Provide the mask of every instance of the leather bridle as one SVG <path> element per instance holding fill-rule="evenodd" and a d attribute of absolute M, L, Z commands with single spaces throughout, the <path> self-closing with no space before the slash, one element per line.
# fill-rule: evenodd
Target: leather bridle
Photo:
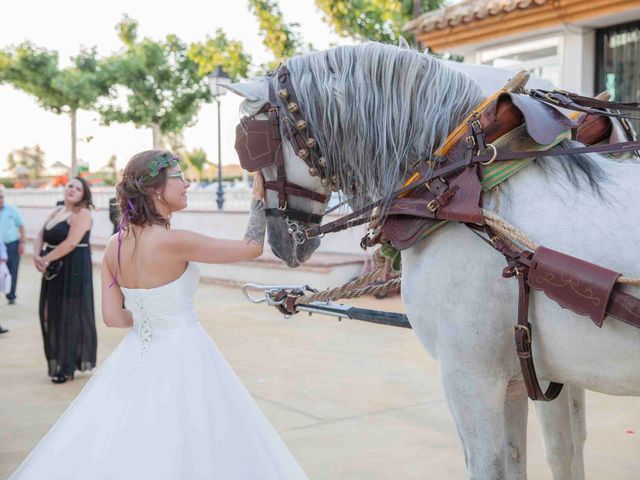
<path fill-rule="evenodd" d="M 281 66 L 269 79 L 269 102 L 253 116 L 244 117 L 236 128 L 236 142 L 235 146 L 242 167 L 249 172 L 254 172 L 270 166 L 276 166 L 276 180 L 265 182 L 265 189 L 277 192 L 278 200 L 278 207 L 265 209 L 265 216 L 280 217 L 286 222 L 289 234 L 296 245 L 302 245 L 307 239 L 307 224 L 320 225 L 324 216 L 291 208 L 288 201 L 289 196 L 303 197 L 322 204 L 328 201 L 328 196 L 288 181 L 285 167 L 281 133 L 281 126 L 286 137 L 291 143 L 298 157 L 304 161 L 308 167 L 308 174 L 312 177 L 319 177 L 323 186 L 331 185 L 333 191 L 337 191 L 337 178 L 328 179 L 327 162 L 322 155 L 316 139 L 311 136 L 307 121 L 303 118 L 290 77 L 290 73 L 285 66 Z M 254 118 L 259 114 L 268 114 L 268 121 Z M 278 89 L 276 93 L 274 82 Z"/>

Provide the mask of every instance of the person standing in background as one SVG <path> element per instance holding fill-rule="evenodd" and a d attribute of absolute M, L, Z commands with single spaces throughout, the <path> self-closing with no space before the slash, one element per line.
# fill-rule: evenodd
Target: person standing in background
<path fill-rule="evenodd" d="M 117 200 L 116 196 L 109 199 L 109 219 L 112 224 L 113 228 L 112 234 L 116 234 L 119 228 L 120 218 Z"/>
<path fill-rule="evenodd" d="M 75 370 L 86 371 L 96 366 L 97 337 L 95 323 L 90 242 L 90 232 L 92 225 L 91 211 L 94 207 L 89 184 L 82 177 L 73 177 L 66 186 L 63 205 L 56 207 L 46 221 L 34 241 L 34 265 L 43 274 L 40 297 L 40 317 L 45 353 L 48 364 L 48 373 L 54 383 L 63 383 L 73 378 Z"/>
<path fill-rule="evenodd" d="M 0 242 L 0 275 L 3 275 L 3 264 L 5 264 L 6 266 L 7 260 L 7 253 L 5 244 L 1 241 Z M 0 324 L 0 334 L 7 333 L 8 329 L 3 328 Z M 6 269 L 5 272 L 6 274 Z"/>
<path fill-rule="evenodd" d="M 0 187 L 0 239 L 5 245 L 7 252 L 7 265 L 12 278 L 11 291 L 6 295 L 10 306 L 16 303 L 16 290 L 20 257 L 24 253 L 25 235 L 25 230 L 22 218 L 17 208 L 4 202 L 4 189 Z"/>

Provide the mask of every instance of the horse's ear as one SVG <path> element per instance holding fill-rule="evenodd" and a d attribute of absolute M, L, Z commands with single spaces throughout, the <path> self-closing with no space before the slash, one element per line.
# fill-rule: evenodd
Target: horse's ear
<path fill-rule="evenodd" d="M 410 49 L 411 47 L 403 36 L 400 36 L 399 38 L 398 47 L 402 49 Z"/>
<path fill-rule="evenodd" d="M 260 78 L 252 80 L 224 85 L 223 87 L 236 94 L 246 99 L 251 102 L 255 102 L 261 100 L 268 100 L 268 84 L 266 78 Z"/>

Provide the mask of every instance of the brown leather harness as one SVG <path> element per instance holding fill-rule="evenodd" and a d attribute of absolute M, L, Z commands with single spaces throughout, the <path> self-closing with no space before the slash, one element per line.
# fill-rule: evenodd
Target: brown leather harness
<path fill-rule="evenodd" d="M 486 100 L 456 128 L 432 158 L 419 162 L 408 181 L 388 198 L 378 200 L 335 221 L 320 226 L 322 217 L 288 210 L 286 195 L 297 195 L 324 203 L 326 197 L 286 181 L 278 124 L 283 123 L 288 138 L 298 149 L 298 156 L 308 163 L 310 176 L 320 175 L 325 185 L 328 181 L 325 168 L 327 163 L 322 156 L 296 101 L 288 72 L 283 65 L 275 74 L 280 87 L 277 97 L 270 81 L 270 104 L 260 112 L 269 111 L 269 124 L 252 118 L 243 119 L 237 130 L 236 148 L 243 168 L 252 172 L 270 165 L 277 165 L 278 176 L 276 182 L 267 182 L 267 188 L 278 191 L 278 211 L 269 213 L 317 225 L 303 230 L 304 238 L 312 238 L 371 221 L 369 232 L 362 240 L 362 247 L 388 243 L 399 250 L 406 249 L 420 239 L 423 233 L 440 222 L 453 221 L 464 223 L 473 230 L 487 235 L 489 244 L 503 255 L 507 262 L 503 277 L 517 277 L 519 293 L 517 322 L 515 326 L 515 343 L 529 397 L 534 400 L 552 400 L 561 392 L 562 384 L 552 382 L 544 392 L 537 379 L 531 351 L 532 327 L 528 320 L 529 289 L 540 290 L 563 307 L 590 318 L 600 328 L 607 314 L 640 329 L 640 299 L 622 292 L 616 283 L 619 273 L 543 247 L 530 251 L 515 252 L 486 225 L 481 209 L 483 192 L 482 186 L 484 167 L 499 162 L 550 156 L 589 153 L 620 153 L 640 151 L 640 144 L 637 140 L 597 145 L 602 139 L 602 129 L 593 127 L 610 117 L 629 118 L 618 111 L 640 111 L 640 104 L 603 101 L 562 91 L 533 90 L 516 92 L 503 89 Z M 549 145 L 569 128 L 573 136 L 587 145 L 580 147 L 514 151 L 493 145 L 499 138 L 519 127 L 526 127 L 526 134 L 538 145 Z M 555 106 L 581 112 L 575 120 L 564 115 Z"/>
<path fill-rule="evenodd" d="M 278 83 L 279 89 L 276 95 L 272 80 L 269 83 L 269 102 L 252 117 L 243 117 L 237 126 L 235 147 L 242 167 L 252 173 L 272 165 L 276 167 L 276 181 L 265 181 L 265 189 L 276 191 L 278 196 L 278 208 L 265 209 L 265 215 L 281 217 L 288 225 L 289 231 L 298 245 L 306 240 L 305 227 L 298 222 L 320 225 L 324 216 L 290 208 L 288 202 L 288 196 L 303 197 L 322 204 L 327 203 L 327 196 L 288 181 L 286 174 L 280 129 L 281 124 L 287 137 L 295 148 L 297 156 L 303 160 L 309 168 L 308 172 L 311 177 L 319 176 L 324 187 L 330 183 L 326 173 L 327 161 L 322 156 L 315 139 L 309 135 L 309 128 L 301 113 L 290 78 L 288 70 L 283 66 L 275 73 L 275 79 Z M 257 114 L 268 114 L 268 121 L 257 119 Z M 337 186 L 332 182 L 332 188 L 337 191 Z"/>

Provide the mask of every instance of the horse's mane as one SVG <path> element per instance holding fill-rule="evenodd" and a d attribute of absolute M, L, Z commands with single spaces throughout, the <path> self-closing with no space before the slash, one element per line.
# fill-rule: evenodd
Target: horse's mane
<path fill-rule="evenodd" d="M 484 98 L 477 84 L 467 76 L 447 67 L 434 57 L 408 49 L 372 42 L 355 46 L 344 46 L 291 58 L 287 62 L 298 101 L 322 152 L 327 159 L 329 174 L 337 176 L 340 188 L 347 191 L 354 180 L 358 189 L 358 197 L 353 206 L 358 206 L 371 199 L 385 198 L 396 189 L 416 162 L 429 157 L 441 144 L 453 128 Z M 570 182 L 577 186 L 579 182 L 577 172 L 582 172 L 592 186 L 597 186 L 597 180 L 600 175 L 596 164 L 586 156 L 572 156 L 571 162 L 562 162 Z"/>

